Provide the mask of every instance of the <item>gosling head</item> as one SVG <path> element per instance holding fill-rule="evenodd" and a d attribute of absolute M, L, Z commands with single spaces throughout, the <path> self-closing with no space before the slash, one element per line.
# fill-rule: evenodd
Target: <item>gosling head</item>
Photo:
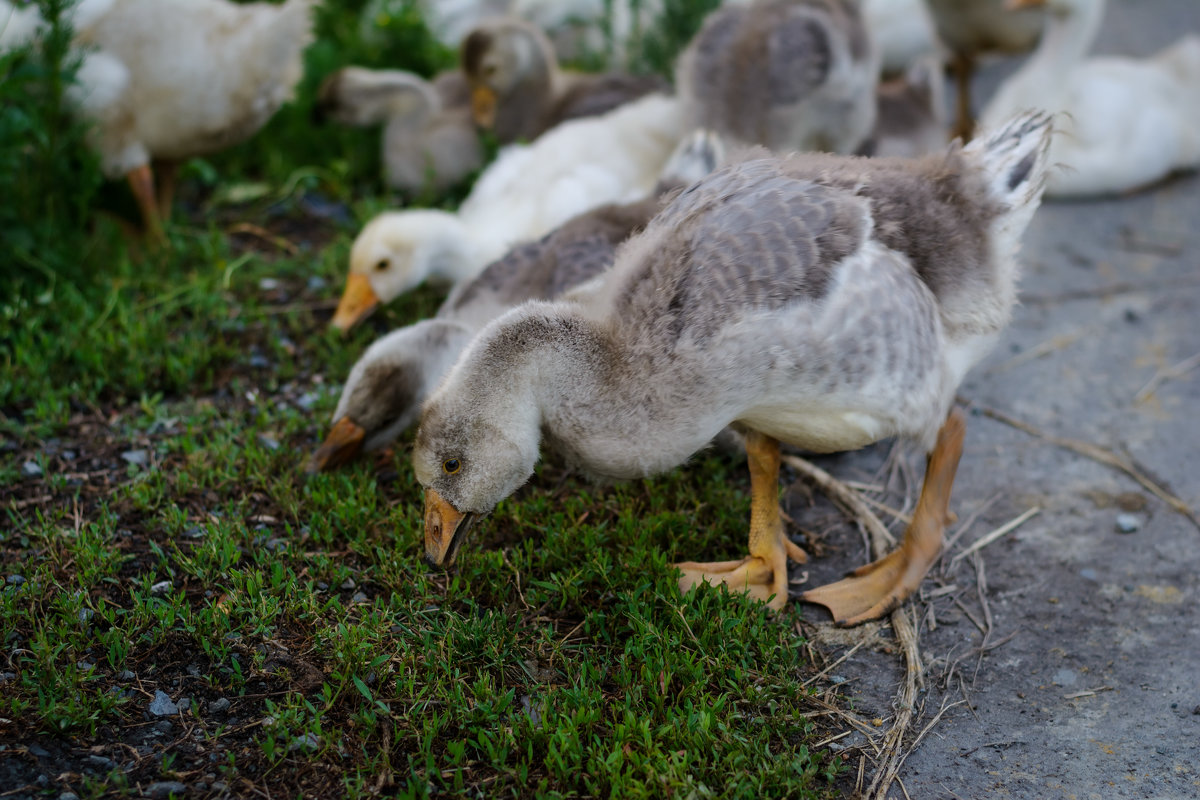
<path fill-rule="evenodd" d="M 350 462 L 360 454 L 381 449 L 389 445 L 417 421 L 421 405 L 473 335 L 472 329 L 455 321 L 434 318 L 394 331 L 373 343 L 351 370 L 333 416 L 333 425 L 325 440 L 311 457 L 307 469 L 310 473 L 329 470 Z"/>
<path fill-rule="evenodd" d="M 493 510 L 500 501 L 512 494 L 530 478 L 537 462 L 539 431 L 536 406 L 517 385 L 491 386 L 470 369 L 474 345 L 425 405 L 412 456 L 415 476 L 425 489 L 425 538 L 426 560 L 434 566 L 450 566 L 473 523 Z"/>
<path fill-rule="evenodd" d="M 477 125 L 488 130 L 496 126 L 497 104 L 523 84 L 536 83 L 549 84 L 557 64 L 550 43 L 539 29 L 523 21 L 514 19 L 502 19 L 485 23 L 474 30 L 463 40 L 460 52 L 460 64 L 471 86 L 472 115 Z"/>
<path fill-rule="evenodd" d="M 453 214 L 435 210 L 385 212 L 371 220 L 358 235 L 351 249 L 350 272 L 343 294 L 331 323 L 335 327 L 345 332 L 363 320 L 379 306 L 416 287 L 430 277 L 437 278 L 453 274 L 465 259 L 466 233 L 463 226 Z"/>

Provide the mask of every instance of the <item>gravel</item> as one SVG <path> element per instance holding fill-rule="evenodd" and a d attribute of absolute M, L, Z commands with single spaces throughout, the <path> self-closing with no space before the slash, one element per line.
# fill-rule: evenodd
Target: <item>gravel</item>
<path fill-rule="evenodd" d="M 179 713 L 179 708 L 177 704 L 173 702 L 167 694 L 161 690 L 156 690 L 154 700 L 150 703 L 149 708 L 150 713 L 156 716 L 170 716 Z"/>

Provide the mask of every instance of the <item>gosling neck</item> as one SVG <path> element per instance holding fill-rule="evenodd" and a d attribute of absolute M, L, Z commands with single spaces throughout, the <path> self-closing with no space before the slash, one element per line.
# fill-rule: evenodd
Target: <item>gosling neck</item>
<path fill-rule="evenodd" d="M 722 425 L 710 430 L 686 415 L 675 414 L 664 404 L 673 390 L 632 368 L 620 346 L 609 335 L 607 326 L 590 318 L 579 305 L 569 301 L 528 303 L 501 318 L 482 332 L 467 357 L 487 369 L 476 385 L 493 385 L 496 381 L 512 387 L 503 402 L 518 406 L 531 404 L 537 410 L 524 424 L 537 426 L 542 452 L 551 451 L 573 468 L 602 479 L 628 479 L 652 475 L 674 467 L 709 442 Z"/>

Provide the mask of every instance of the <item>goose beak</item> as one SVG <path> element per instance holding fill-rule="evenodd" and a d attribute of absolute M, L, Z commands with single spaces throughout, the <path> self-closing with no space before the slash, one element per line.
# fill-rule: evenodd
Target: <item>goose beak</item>
<path fill-rule="evenodd" d="M 365 437 L 365 430 L 347 417 L 342 417 L 336 422 L 324 441 L 312 456 L 305 470 L 311 474 L 331 469 L 347 463 L 360 453 Z"/>
<path fill-rule="evenodd" d="M 1018 11 L 1026 9 L 1041 7 L 1045 5 L 1046 0 L 1007 0 L 1006 4 L 1006 8 L 1011 11 Z"/>
<path fill-rule="evenodd" d="M 368 316 L 379 305 L 379 299 L 366 276 L 359 273 L 350 273 L 344 291 L 330 325 L 345 333 Z"/>
<path fill-rule="evenodd" d="M 475 86 L 471 93 L 471 110 L 473 119 L 478 126 L 485 129 L 491 129 L 495 120 L 496 95 L 491 89 L 485 86 Z"/>
<path fill-rule="evenodd" d="M 444 499 L 434 489 L 425 489 L 425 538 L 426 560 L 432 566 L 448 567 L 453 564 L 459 548 L 475 518 L 474 514 L 460 512 Z"/>

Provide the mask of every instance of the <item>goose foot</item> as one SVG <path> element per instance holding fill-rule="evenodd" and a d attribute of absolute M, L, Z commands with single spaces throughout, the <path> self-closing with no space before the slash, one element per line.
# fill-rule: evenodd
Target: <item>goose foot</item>
<path fill-rule="evenodd" d="M 778 500 L 779 444 L 776 440 L 755 431 L 746 433 L 745 442 L 751 478 L 751 522 L 749 536 L 749 556 L 739 560 L 716 562 L 683 562 L 673 565 L 683 573 L 679 580 L 681 591 L 687 591 L 701 583 L 721 584 L 733 591 L 741 591 L 777 610 L 782 609 L 788 600 L 787 559 L 802 563 L 807 560 L 807 555 L 784 535 Z"/>
<path fill-rule="evenodd" d="M 952 518 L 948 505 L 965 433 L 965 417 L 960 409 L 953 409 L 940 431 L 935 448 L 929 456 L 924 483 L 916 511 L 899 547 L 888 555 L 854 571 L 845 579 L 801 594 L 802 601 L 826 606 L 839 626 L 851 626 L 883 616 L 903 602 L 917 590 L 928 570 L 941 553 L 943 528 Z"/>

